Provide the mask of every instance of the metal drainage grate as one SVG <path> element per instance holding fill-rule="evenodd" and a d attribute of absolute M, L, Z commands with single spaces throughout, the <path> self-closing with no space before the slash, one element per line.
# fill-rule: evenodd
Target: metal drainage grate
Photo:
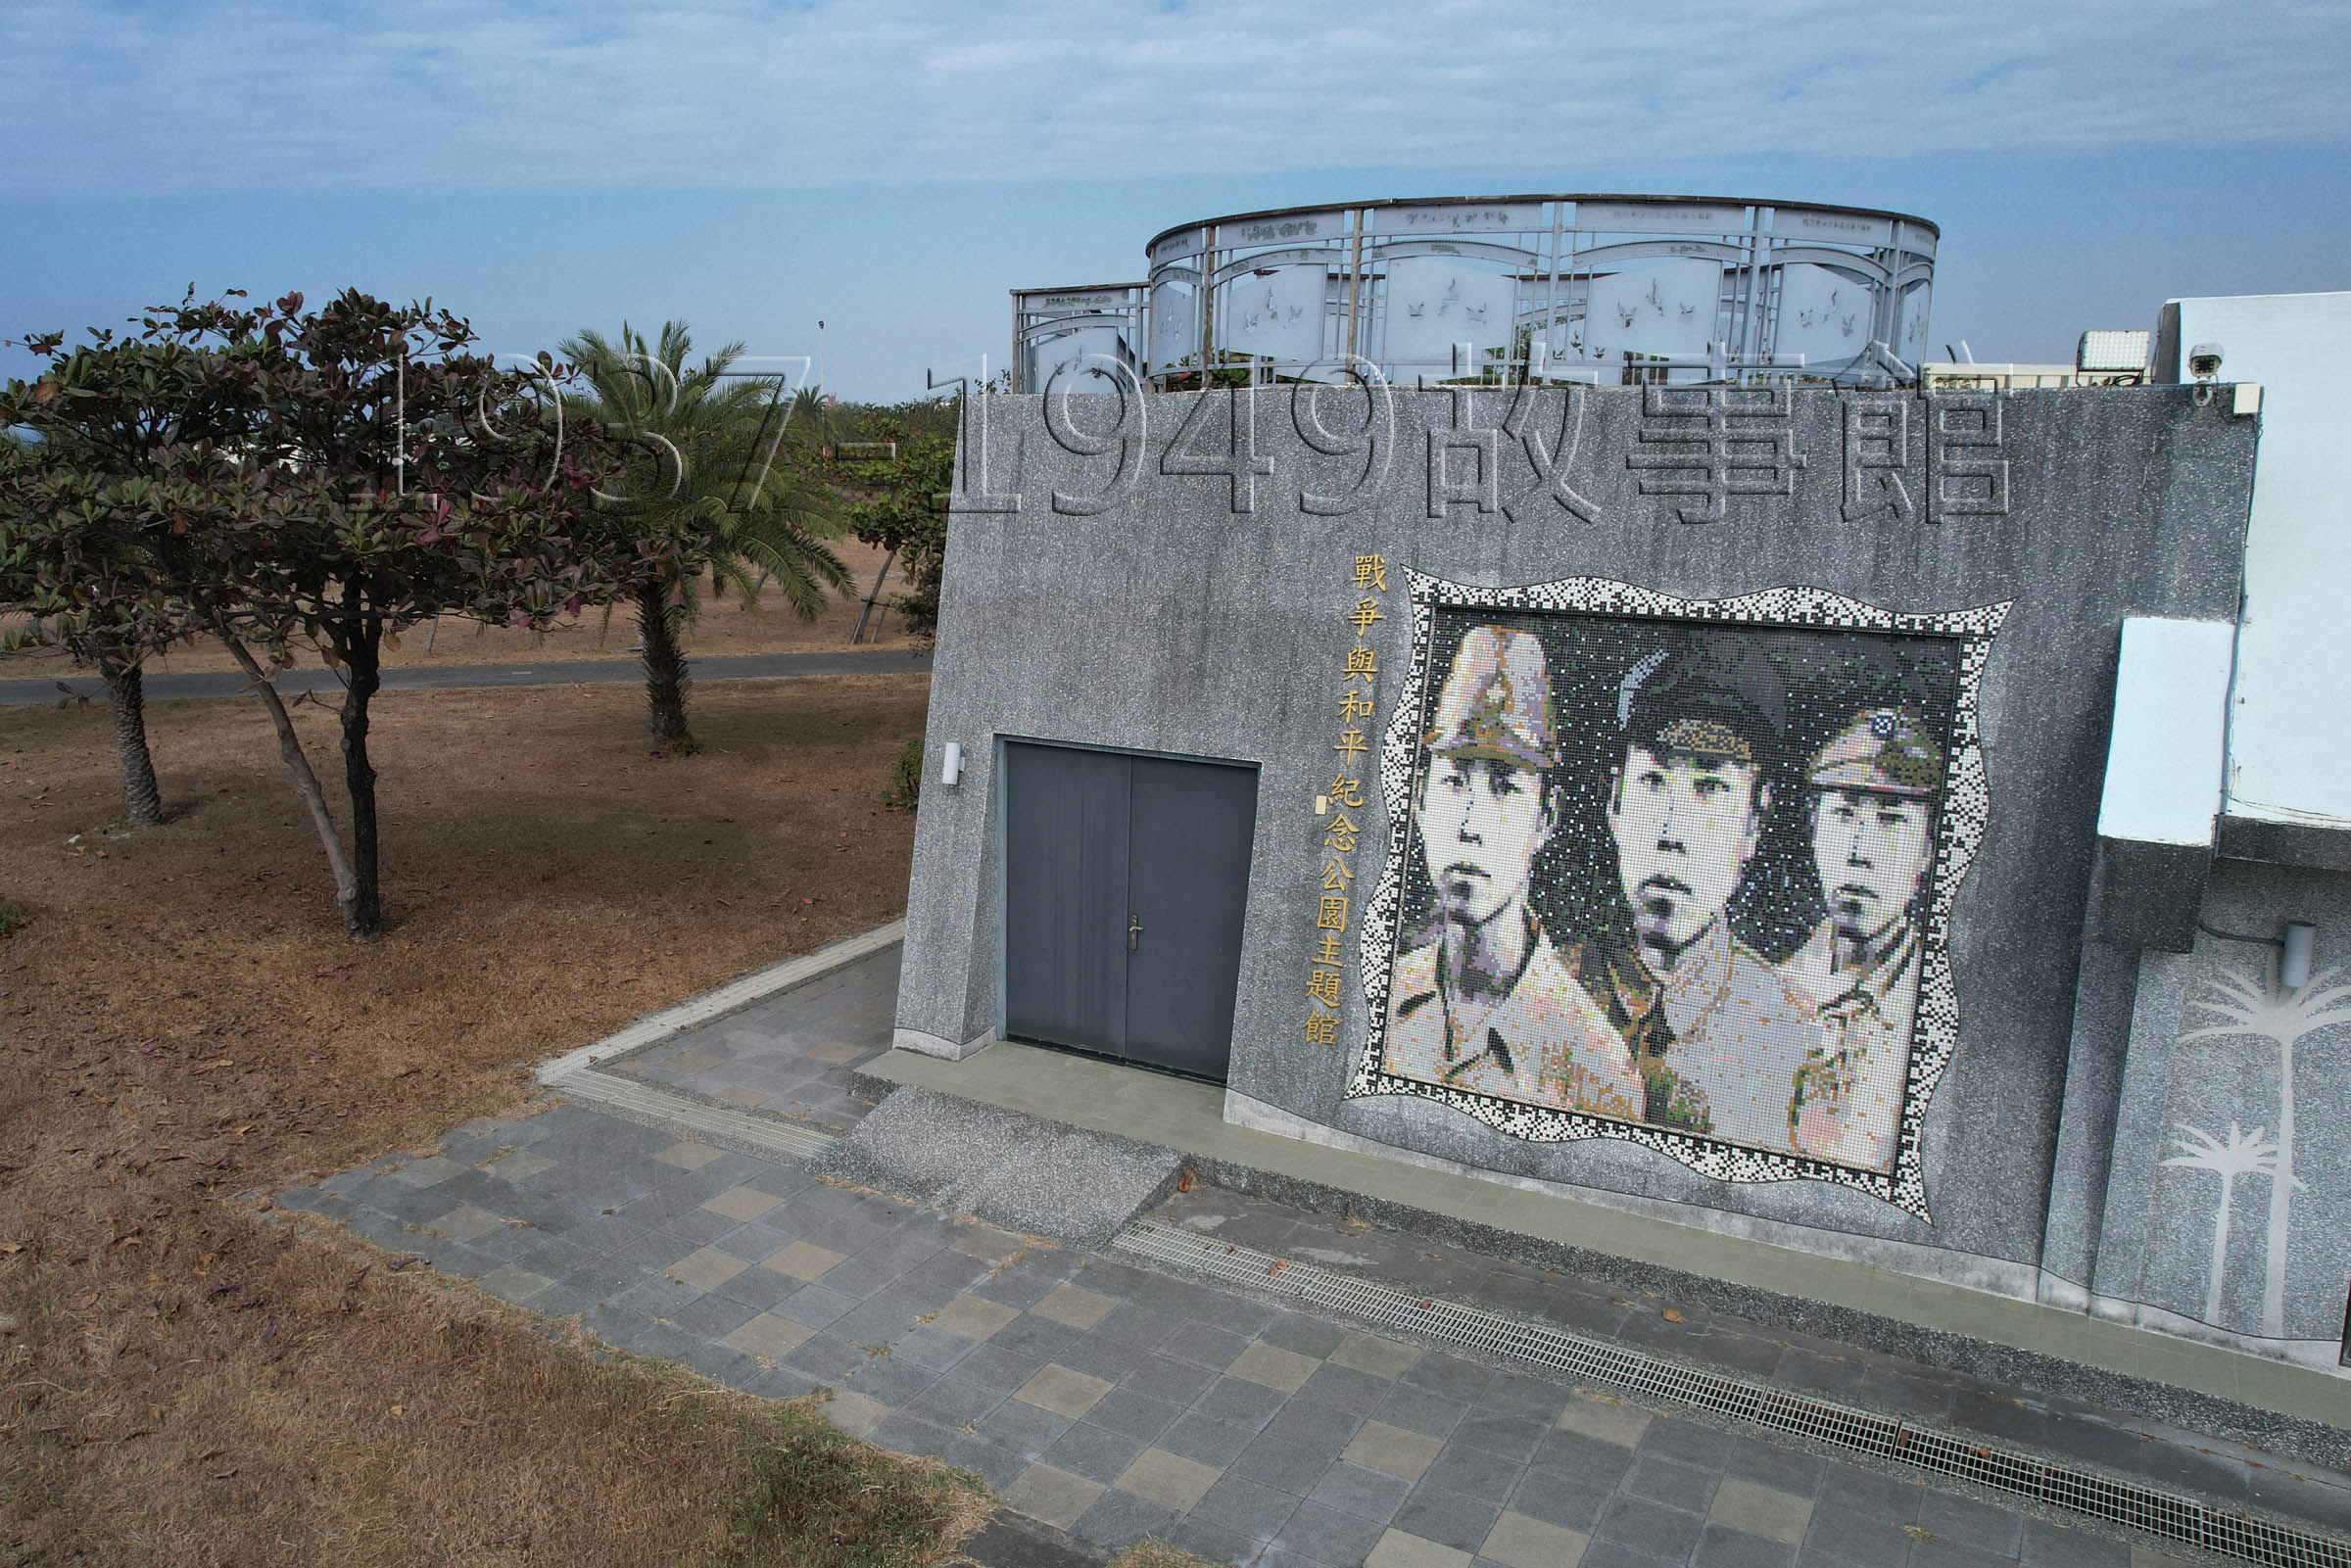
<path fill-rule="evenodd" d="M 1627 1349 L 1445 1301 L 1417 1298 L 1390 1287 L 1147 1222 L 1137 1222 L 1112 1240 L 1111 1248 L 1258 1289 L 1270 1288 L 1356 1318 L 1551 1368 L 1575 1380 L 1653 1397 L 2024 1497 L 2272 1568 L 2351 1568 L 2351 1544 L 2242 1514 L 2226 1513 L 2199 1499 L 2119 1480 L 1894 1418 L 1664 1361 Z"/>

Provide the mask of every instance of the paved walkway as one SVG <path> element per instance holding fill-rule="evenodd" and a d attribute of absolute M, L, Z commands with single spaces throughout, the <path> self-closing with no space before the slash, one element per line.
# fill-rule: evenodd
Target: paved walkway
<path fill-rule="evenodd" d="M 1557 1380 L 1540 1369 L 1306 1309 L 1280 1293 L 1277 1261 L 1262 1291 L 1022 1236 L 877 1193 L 820 1182 L 792 1160 L 755 1158 L 571 1103 L 529 1117 L 458 1127 L 432 1159 L 385 1160 L 280 1198 L 537 1311 L 569 1315 L 628 1351 L 674 1357 L 730 1386 L 783 1398 L 830 1387 L 835 1421 L 898 1451 L 936 1454 L 981 1474 L 1019 1511 L 1107 1552 L 1150 1533 L 1219 1561 L 1274 1568 L 1602 1568 L 1606 1565 L 2154 1565 L 2187 1561 L 2097 1527 L 1933 1485 L 1897 1470 Z M 1903 1374 L 1883 1355 L 1718 1319 L 1673 1324 L 1656 1304 L 1531 1267 L 1436 1249 L 1415 1238 L 1202 1186 L 1152 1211 L 1150 1224 L 1642 1344 L 1681 1334 L 1710 1336 L 1774 1380 L 1846 1390 Z M 843 1130 L 866 1113 L 851 1073 L 887 1047 L 897 958 L 892 947 L 600 1069 L 805 1130 Z M 2265 1465 L 2222 1445 L 2181 1457 L 2197 1485 L 2351 1521 L 2330 1477 Z M 1982 1423 L 2045 1421 L 2048 1403 L 2015 1391 L 1979 1401 Z M 1961 1382 L 1918 1370 L 1913 1396 L 1964 1425 Z"/>
<path fill-rule="evenodd" d="M 588 684 L 634 684 L 645 680 L 643 666 L 631 658 L 603 660 L 393 668 L 383 672 L 383 690 Z M 696 681 L 862 674 L 928 673 L 933 663 L 929 650 L 884 649 L 695 658 L 690 671 Z M 0 679 L 0 705 L 58 702 L 64 695 L 59 685 L 95 703 L 107 701 L 105 684 L 95 673 L 75 670 L 62 663 L 58 672 L 38 679 Z M 150 673 L 142 684 L 144 701 L 238 695 L 247 688 L 247 678 L 239 672 Z M 314 667 L 281 672 L 275 683 L 282 694 L 338 692 L 345 685 L 335 672 Z"/>

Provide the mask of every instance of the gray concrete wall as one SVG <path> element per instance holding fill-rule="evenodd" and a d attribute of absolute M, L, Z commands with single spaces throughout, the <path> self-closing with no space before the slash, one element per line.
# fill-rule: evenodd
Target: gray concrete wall
<path fill-rule="evenodd" d="M 1658 494 L 1655 434 L 1677 428 L 1640 389 L 1542 393 L 1512 414 L 1511 390 L 1397 392 L 1372 417 L 1387 452 L 1332 451 L 1363 420 L 1364 391 L 1322 392 L 1319 422 L 1283 388 L 1254 395 L 1258 474 L 1203 473 L 1194 454 L 1229 451 L 1231 395 L 1080 400 L 1051 415 L 1037 397 L 988 400 L 988 474 L 964 477 L 950 535 L 900 1004 L 900 1042 L 950 1054 L 986 1035 L 997 1016 L 994 742 L 1003 736 L 1252 761 L 1263 770 L 1231 1069 L 1235 1095 L 1335 1132 L 1513 1178 L 1620 1195 L 1673 1212 L 1953 1278 L 2039 1268 L 2071 1055 L 2113 1050 L 2078 1039 L 2077 995 L 2090 995 L 2108 1042 L 2128 1033 L 2129 985 L 2086 985 L 2077 974 L 2120 622 L 2127 613 L 2227 621 L 2236 610 L 2255 425 L 2172 387 L 1919 398 L 1802 390 L 1779 417 L 1674 388 L 1725 443 L 1774 438 L 1745 477 L 1777 494 Z M 1343 1098 L 1370 1021 L 1351 963 L 1334 1045 L 1304 1036 L 1321 838 L 1313 799 L 1331 784 L 1355 556 L 1377 552 L 1390 564 L 1383 618 L 1366 637 L 1383 671 L 1367 735 L 1385 734 L 1413 652 L 1404 566 L 1462 584 L 1501 588 L 1591 575 L 1699 600 L 1804 585 L 1909 614 L 2014 601 L 1980 686 L 1990 823 L 1954 907 L 1950 949 L 1960 1013 L 1959 1040 L 1921 1137 L 1931 1221 L 1832 1182 L 1725 1183 L 1624 1141 L 1525 1142 L 1421 1098 Z M 1354 870 L 1368 889 L 1386 854 L 1389 823 L 1374 791 Z M 950 738 L 966 748 L 960 787 L 937 786 L 936 764 Z M 2097 1184 L 2096 1159 L 2065 1178 Z"/>
<path fill-rule="evenodd" d="M 2211 929 L 2275 938 L 2290 919 L 2319 927 L 2312 983 L 2291 996 L 2277 987 L 2274 950 L 2202 932 L 2189 955 L 2145 955 L 2131 1026 L 2091 1279 L 2093 1311 L 2331 1366 L 2339 1356 L 2351 1285 L 2351 975 L 2345 970 L 2345 942 L 2351 939 L 2351 875 L 2223 860 L 2215 868 L 2201 920 Z M 2293 1128 L 2283 1132 L 2289 1057 Z"/>

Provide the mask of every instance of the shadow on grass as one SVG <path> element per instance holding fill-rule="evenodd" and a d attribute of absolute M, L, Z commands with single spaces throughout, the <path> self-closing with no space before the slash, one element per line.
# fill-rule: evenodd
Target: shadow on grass
<path fill-rule="evenodd" d="M 733 1503 L 736 1562 L 790 1568 L 911 1568 L 944 1561 L 994 1511 L 994 1499 L 981 1479 L 935 1459 L 902 1457 L 843 1433 L 825 1422 L 817 1399 L 776 1405 L 771 1438 L 754 1444 L 743 1457 L 746 1471 Z"/>

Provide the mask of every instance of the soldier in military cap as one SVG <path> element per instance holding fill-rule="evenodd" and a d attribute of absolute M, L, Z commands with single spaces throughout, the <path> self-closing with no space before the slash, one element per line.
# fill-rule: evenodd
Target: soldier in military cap
<path fill-rule="evenodd" d="M 1392 1074 L 1525 1101 L 1621 1116 L 1637 1114 L 1642 1089 L 1628 1051 L 1566 970 L 1527 903 L 1534 862 L 1557 826 L 1552 771 L 1559 762 L 1549 673 L 1541 641 L 1529 632 L 1480 625 L 1465 634 L 1439 694 L 1428 735 L 1415 822 L 1434 897 L 1435 927 L 1398 956 L 1393 973 L 1384 1065 Z"/>
<path fill-rule="evenodd" d="M 1639 660 L 1618 686 L 1618 751 L 1606 809 L 1623 905 L 1617 922 L 1569 945 L 1566 965 L 1611 1021 L 1636 1060 L 1644 1081 L 1642 1120 L 1789 1152 L 1789 1106 L 1812 1037 L 1802 997 L 1731 929 L 1726 914 L 1759 846 L 1774 795 L 1787 710 L 1783 678 L 1752 640 L 1719 634 L 1697 636 Z"/>
<path fill-rule="evenodd" d="M 1787 967 L 1790 977 L 1808 995 L 1818 1022 L 1818 1041 L 1800 1076 L 1790 1114 L 1793 1141 L 1806 1154 L 1881 1170 L 1892 1164 L 1919 992 L 1922 955 L 1917 909 L 1934 856 L 1935 810 L 1944 782 L 1944 754 L 1914 708 L 1895 705 L 1863 709 L 1839 728 L 1810 760 L 1812 846 L 1827 916 Z"/>

